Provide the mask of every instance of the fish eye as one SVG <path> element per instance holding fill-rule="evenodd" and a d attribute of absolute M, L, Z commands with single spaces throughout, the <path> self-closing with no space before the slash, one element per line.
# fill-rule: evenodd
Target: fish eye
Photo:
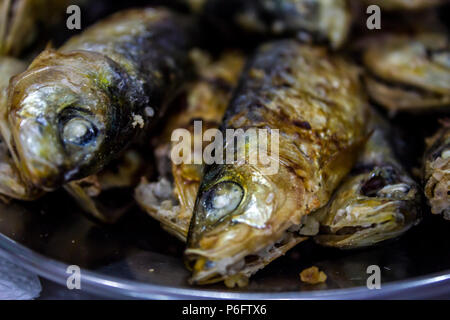
<path fill-rule="evenodd" d="M 211 223 L 215 223 L 235 210 L 240 204 L 244 196 L 244 192 L 241 186 L 234 182 L 222 182 L 217 184 L 213 187 L 205 194 L 203 202 L 203 206 L 205 210 L 206 214 L 206 220 Z"/>
<path fill-rule="evenodd" d="M 63 127 L 62 136 L 64 142 L 70 144 L 82 146 L 87 144 L 93 140 L 96 137 L 97 133 L 96 127 L 89 121 L 83 118 L 79 117 L 75 117 L 66 122 Z"/>

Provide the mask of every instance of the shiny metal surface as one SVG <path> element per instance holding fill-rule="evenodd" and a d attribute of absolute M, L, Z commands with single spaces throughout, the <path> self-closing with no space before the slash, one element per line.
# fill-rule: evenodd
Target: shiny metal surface
<path fill-rule="evenodd" d="M 74 203 L 63 192 L 49 195 L 35 203 L 22 203 L 0 204 L 0 254 L 43 277 L 64 285 L 67 278 L 66 269 L 68 265 L 78 264 L 82 269 L 82 290 L 110 298 L 189 299 L 221 298 L 226 299 L 346 299 L 381 298 L 426 298 L 450 293 L 450 239 L 450 224 L 438 217 L 429 216 L 417 227 L 400 239 L 385 245 L 365 250 L 345 251 L 321 248 L 309 241 L 298 246 L 257 274 L 251 281 L 249 287 L 242 289 L 228 289 L 222 285 L 192 287 L 187 282 L 188 273 L 182 262 L 183 245 L 160 229 L 159 225 L 136 209 L 114 226 L 98 225 L 81 214 Z M 327 283 L 314 286 L 300 283 L 298 272 L 315 264 L 328 275 Z M 374 264 L 379 265 L 382 271 L 382 290 L 370 290 L 366 289 L 367 267 Z"/>

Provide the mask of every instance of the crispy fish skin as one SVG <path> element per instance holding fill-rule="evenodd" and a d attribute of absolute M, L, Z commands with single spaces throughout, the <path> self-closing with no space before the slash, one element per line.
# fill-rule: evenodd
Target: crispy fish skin
<path fill-rule="evenodd" d="M 192 139 L 191 144 L 195 138 L 193 122 L 202 120 L 202 134 L 209 128 L 218 128 L 225 111 L 233 90 L 237 84 L 240 72 L 244 63 L 244 55 L 236 51 L 224 52 L 217 60 L 213 60 L 202 52 L 195 50 L 191 54 L 196 62 L 198 79 L 187 85 L 186 106 L 175 114 L 169 119 L 165 129 L 158 140 L 158 144 L 155 149 L 156 157 L 161 163 L 160 167 L 168 163 L 172 163 L 167 173 L 165 168 L 160 170 L 160 179 L 156 182 L 149 182 L 144 178 L 135 191 L 135 198 L 141 208 L 154 218 L 159 221 L 164 229 L 184 242 L 186 241 L 190 221 L 203 171 L 203 165 L 184 163 L 176 164 L 170 161 L 171 146 L 170 137 L 174 129 L 184 128 L 190 131 Z"/>
<path fill-rule="evenodd" d="M 449 194 L 450 186 L 450 119 L 443 119 L 441 128 L 436 133 L 426 141 L 428 146 L 424 158 L 424 168 L 423 172 L 424 176 L 424 190 L 433 214 L 442 214 L 445 219 L 450 220 L 450 198 Z"/>
<path fill-rule="evenodd" d="M 47 49 L 32 62 L 27 71 L 13 78 L 8 90 L 8 117 L 6 126 L 11 130 L 11 138 L 7 142 L 24 181 L 49 192 L 70 181 L 83 178 L 99 171 L 110 161 L 118 156 L 131 141 L 154 123 L 163 112 L 171 98 L 176 94 L 186 77 L 190 66 L 188 51 L 196 42 L 196 24 L 189 18 L 161 8 L 127 10 L 116 14 L 89 28 L 80 35 L 73 38 L 57 51 Z"/>
<path fill-rule="evenodd" d="M 399 236 L 421 221 L 420 205 L 421 195 L 418 184 L 414 181 L 398 161 L 389 142 L 393 136 L 388 123 L 373 111 L 368 127 L 372 133 L 363 150 L 353 170 L 344 180 L 342 184 L 336 191 L 328 205 L 310 215 L 320 223 L 320 233 L 313 238 L 318 244 L 343 249 L 350 249 L 370 246 Z"/>
<path fill-rule="evenodd" d="M 264 163 L 252 164 L 246 159 L 243 163 L 239 160 L 231 164 L 215 164 L 207 166 L 200 186 L 190 227 L 185 257 L 187 266 L 193 270 L 191 282 L 197 284 L 211 283 L 224 280 L 229 287 L 248 277 L 304 239 L 298 232 L 303 217 L 325 205 L 342 178 L 351 170 L 365 135 L 364 128 L 367 102 L 359 81 L 359 70 L 340 57 L 329 55 L 325 48 L 302 45 L 294 40 L 282 40 L 261 46 L 247 65 L 235 94 L 226 112 L 222 125 L 222 130 L 258 128 L 269 130 L 268 138 L 274 130 L 279 129 L 279 150 L 272 150 L 270 157 L 278 159 L 279 169 L 275 174 L 265 175 Z M 238 151 L 230 147 L 232 152 Z"/>
<path fill-rule="evenodd" d="M 246 32 L 274 36 L 298 34 L 303 32 L 303 36 L 307 33 L 319 40 L 327 40 L 333 48 L 338 48 L 343 45 L 348 35 L 351 23 L 351 15 L 346 1 L 340 0 L 248 0 L 244 1 L 238 0 L 208 0 L 202 1 L 188 0 L 194 10 L 203 13 L 214 23 L 220 23 L 225 26 L 231 24 Z"/>
<path fill-rule="evenodd" d="M 363 60 L 368 72 L 366 80 L 369 95 L 375 101 L 392 112 L 399 111 L 421 111 L 433 108 L 446 108 L 450 103 L 450 46 L 447 33 L 424 33 L 413 36 L 399 35 L 391 35 L 382 37 L 367 48 L 364 53 Z"/>

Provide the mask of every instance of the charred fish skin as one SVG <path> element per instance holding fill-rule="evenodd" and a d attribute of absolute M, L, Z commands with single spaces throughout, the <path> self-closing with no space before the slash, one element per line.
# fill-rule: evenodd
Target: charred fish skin
<path fill-rule="evenodd" d="M 443 119 L 441 128 L 431 137 L 427 141 L 428 148 L 425 152 L 423 169 L 424 181 L 424 191 L 433 214 L 442 214 L 446 220 L 450 220 L 450 195 L 449 197 L 450 184 L 450 119 Z"/>
<path fill-rule="evenodd" d="M 197 78 L 186 85 L 186 96 L 185 105 L 169 118 L 165 127 L 154 148 L 159 168 L 159 180 L 155 182 L 143 179 L 135 191 L 135 198 L 142 209 L 159 222 L 165 230 L 185 243 L 199 185 L 203 174 L 203 164 L 183 163 L 177 164 L 172 162 L 170 157 L 174 144 L 170 142 L 170 137 L 175 129 L 188 129 L 192 138 L 190 147 L 193 148 L 194 139 L 199 137 L 195 137 L 194 121 L 202 121 L 202 133 L 211 128 L 218 128 L 232 94 L 237 84 L 239 76 L 245 60 L 243 53 L 236 51 L 226 51 L 219 57 L 215 59 L 204 52 L 199 50 L 192 50 L 191 55 L 195 62 Z"/>
<path fill-rule="evenodd" d="M 365 135 L 364 128 L 367 101 L 359 81 L 359 70 L 343 59 L 329 54 L 325 48 L 302 45 L 294 40 L 282 40 L 262 45 L 248 62 L 237 89 L 222 121 L 222 130 L 259 128 L 268 130 L 268 141 L 275 130 L 279 130 L 279 150 L 272 149 L 271 157 L 278 158 L 279 168 L 275 174 L 267 175 L 263 163 L 251 164 L 246 157 L 243 163 L 239 160 L 231 163 L 206 166 L 197 197 L 193 217 L 191 221 L 185 258 L 187 264 L 193 271 L 191 282 L 198 284 L 248 277 L 304 239 L 298 233 L 303 217 L 326 204 L 330 196 L 342 178 L 350 171 Z M 238 151 L 231 146 L 231 153 Z"/>
<path fill-rule="evenodd" d="M 421 193 L 418 185 L 397 160 L 389 141 L 393 137 L 388 122 L 379 115 L 373 112 L 368 128 L 372 132 L 352 172 L 343 180 L 342 185 L 338 188 L 327 206 L 312 214 L 311 217 L 317 220 L 320 224 L 320 233 L 313 238 L 320 245 L 344 249 L 351 249 L 371 246 L 399 236 L 421 221 Z"/>
<path fill-rule="evenodd" d="M 187 0 L 195 11 L 200 12 L 215 24 L 220 24 L 220 28 L 226 27 L 230 25 L 250 34 L 259 34 L 265 36 L 284 36 L 297 34 L 301 38 L 307 38 L 322 42 L 328 42 L 334 49 L 342 46 L 348 35 L 351 23 L 351 15 L 346 1 L 338 0 L 248 0 L 244 1 L 238 0 L 207 0 L 203 1 Z"/>
<path fill-rule="evenodd" d="M 118 13 L 91 27 L 67 43 L 58 51 L 46 50 L 33 61 L 27 71 L 13 78 L 8 92 L 8 123 L 12 136 L 8 143 L 24 179 L 31 184 L 46 190 L 53 190 L 70 181 L 83 178 L 98 171 L 125 148 L 130 141 L 144 131 L 164 110 L 168 102 L 181 86 L 189 69 L 188 50 L 195 44 L 197 27 L 190 18 L 159 8 L 133 9 Z"/>
<path fill-rule="evenodd" d="M 430 33 L 426 32 L 412 36 L 408 35 L 391 35 L 382 37 L 367 48 L 363 55 L 364 64 L 368 72 L 366 79 L 367 89 L 371 98 L 377 103 L 393 113 L 400 111 L 419 112 L 438 108 L 446 110 L 450 103 L 450 47 L 448 34 L 437 32 Z"/>

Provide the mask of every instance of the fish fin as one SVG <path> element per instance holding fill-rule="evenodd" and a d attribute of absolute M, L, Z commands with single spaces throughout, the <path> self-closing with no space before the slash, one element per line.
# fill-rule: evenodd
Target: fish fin
<path fill-rule="evenodd" d="M 50 50 L 48 51 L 55 50 L 55 48 L 52 41 L 50 40 L 49 40 L 46 45 L 44 49 L 45 50 Z"/>

